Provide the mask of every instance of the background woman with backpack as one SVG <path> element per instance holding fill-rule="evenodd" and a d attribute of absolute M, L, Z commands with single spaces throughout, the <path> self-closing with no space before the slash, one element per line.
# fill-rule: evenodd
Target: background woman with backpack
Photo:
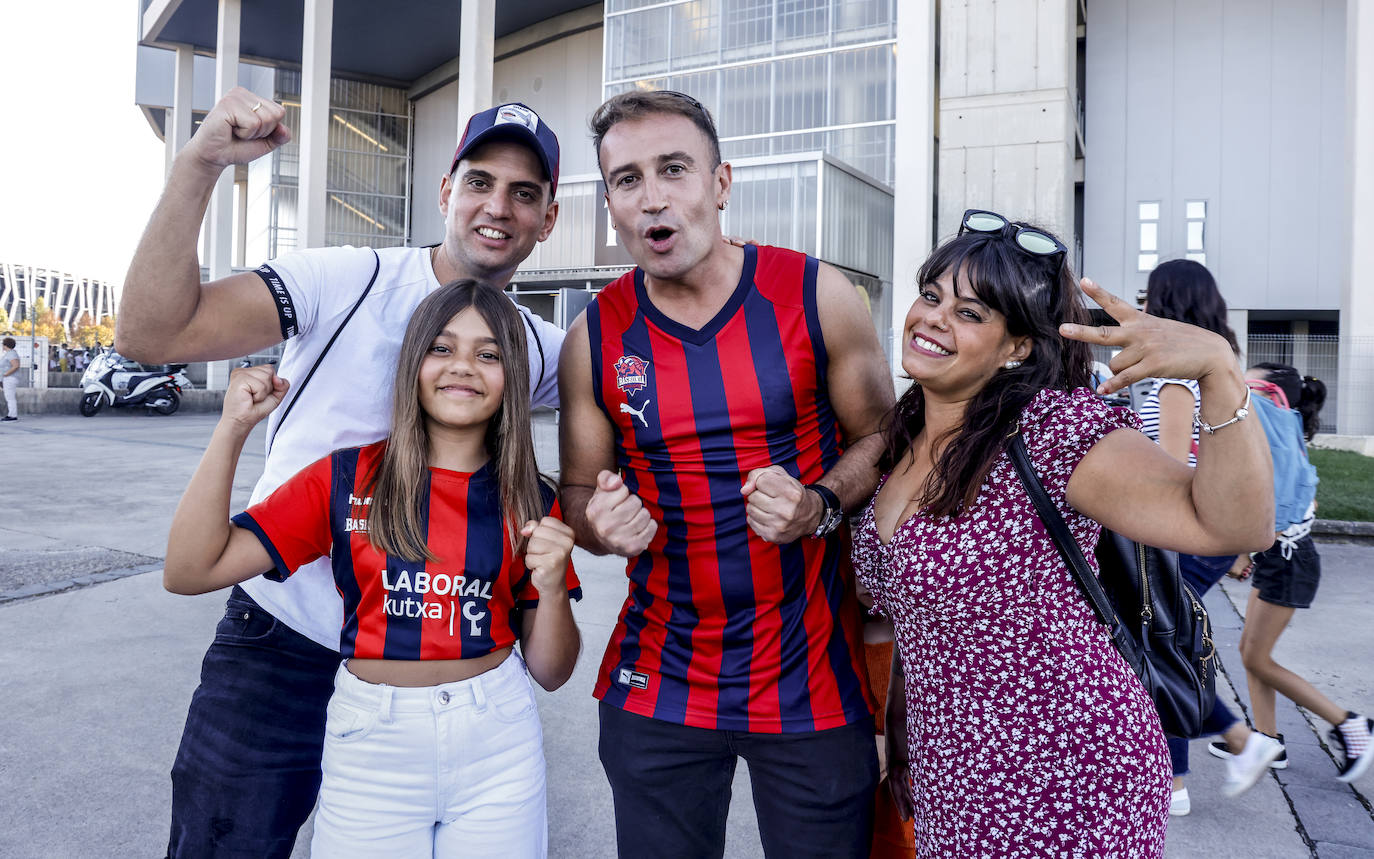
<path fill-rule="evenodd" d="M 1273 418 L 1266 402 L 1259 412 L 1270 438 L 1276 478 L 1276 541 L 1270 548 L 1252 557 L 1240 556 L 1235 578 L 1252 578 L 1240 648 L 1248 682 L 1255 729 L 1284 742 L 1276 730 L 1275 704 L 1277 692 L 1334 725 L 1328 737 L 1337 754 L 1338 780 L 1351 783 L 1367 771 L 1374 757 L 1369 736 L 1374 722 L 1336 705 L 1305 679 L 1273 660 L 1272 650 L 1296 609 L 1310 607 L 1320 579 L 1320 558 L 1310 533 L 1315 516 L 1315 470 L 1307 459 L 1305 448 L 1319 426 L 1318 414 L 1326 398 L 1325 385 L 1313 377 L 1302 377 L 1293 366 L 1264 362 L 1246 372 L 1252 390 L 1274 403 Z M 1229 758 L 1230 753 L 1223 743 L 1213 742 L 1208 749 L 1216 757 Z M 1287 767 L 1286 753 L 1269 765 L 1275 768 Z"/>
<path fill-rule="evenodd" d="M 1153 316 L 1185 322 L 1224 336 L 1239 361 L 1239 348 L 1235 335 L 1227 321 L 1227 307 L 1209 270 L 1192 260 L 1170 260 L 1159 265 L 1149 274 L 1145 312 Z M 1197 380 L 1157 377 L 1139 410 L 1143 431 L 1174 458 L 1196 467 L 1199 432 L 1193 417 L 1203 402 Z M 1252 786 L 1283 751 L 1279 741 L 1252 730 L 1218 699 L 1203 725 L 1203 735 L 1220 734 L 1228 770 L 1222 793 L 1234 797 Z M 1200 596 L 1207 591 L 1229 571 L 1236 556 L 1207 556 L 1179 553 L 1179 572 Z M 1174 777 L 1170 814 L 1187 815 L 1192 808 L 1183 778 L 1189 771 L 1188 739 L 1170 737 L 1168 742 Z"/>

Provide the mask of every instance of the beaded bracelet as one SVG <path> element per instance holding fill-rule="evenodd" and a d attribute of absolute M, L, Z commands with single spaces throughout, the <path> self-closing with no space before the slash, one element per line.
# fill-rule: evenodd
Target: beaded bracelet
<path fill-rule="evenodd" d="M 1195 409 L 1193 421 L 1194 429 L 1203 431 L 1210 435 L 1215 433 L 1215 431 L 1245 419 L 1250 414 L 1251 396 L 1251 390 L 1247 385 L 1245 402 L 1235 412 L 1234 417 L 1220 424 L 1213 426 L 1201 419 L 1200 408 Z"/>

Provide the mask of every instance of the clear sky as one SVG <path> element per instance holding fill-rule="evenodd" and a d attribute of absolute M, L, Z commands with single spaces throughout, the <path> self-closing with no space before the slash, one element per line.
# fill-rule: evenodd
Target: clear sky
<path fill-rule="evenodd" d="M 163 145 L 134 102 L 138 4 L 132 0 L 79 0 L 75 2 L 7 3 L 0 17 L 0 118 L 0 262 L 54 268 L 119 284 L 162 186 L 164 175 Z"/>

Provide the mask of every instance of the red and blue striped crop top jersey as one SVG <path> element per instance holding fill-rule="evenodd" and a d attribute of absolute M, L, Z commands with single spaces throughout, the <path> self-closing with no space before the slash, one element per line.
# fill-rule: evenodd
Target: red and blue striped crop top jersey
<path fill-rule="evenodd" d="M 750 470 L 776 464 L 804 483 L 817 481 L 841 456 L 842 433 L 827 393 L 826 360 L 816 301 L 817 260 L 790 250 L 748 246 L 740 282 L 718 315 L 698 331 L 679 324 L 651 305 L 639 268 L 605 288 L 587 310 L 594 396 L 614 426 L 616 461 L 625 481 L 660 525 L 648 550 L 627 563 L 629 591 L 601 666 L 594 694 L 606 703 L 640 715 L 696 727 L 774 733 L 814 731 L 854 723 L 872 713 L 860 635 L 861 616 L 854 590 L 844 527 L 825 539 L 805 537 L 782 547 L 762 540 L 748 526 L 741 488 Z"/>
<path fill-rule="evenodd" d="M 501 509 L 497 481 L 487 465 L 473 474 L 430 468 L 424 514 L 428 546 L 439 561 L 411 563 L 380 552 L 368 541 L 367 521 L 371 500 L 359 488 L 379 462 L 385 441 L 358 448 L 338 450 L 300 471 L 265 499 L 233 518 L 234 524 L 255 533 L 276 565 L 264 575 L 281 582 L 299 567 L 319 557 L 330 556 L 336 586 L 345 604 L 339 651 L 344 658 L 415 660 L 476 658 L 514 644 L 520 636 L 519 609 L 536 607 L 539 598 L 521 557 L 513 553 Z M 569 561 L 566 581 L 571 598 L 581 599 L 579 581 Z M 540 490 L 548 513 L 560 515 L 553 491 L 541 483 Z"/>

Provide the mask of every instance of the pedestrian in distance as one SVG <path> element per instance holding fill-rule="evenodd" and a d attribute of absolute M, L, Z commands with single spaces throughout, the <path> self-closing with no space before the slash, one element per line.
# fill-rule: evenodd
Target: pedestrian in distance
<path fill-rule="evenodd" d="M 1239 345 L 1227 319 L 1227 306 L 1211 273 L 1202 264 L 1191 260 L 1168 260 L 1151 271 L 1147 283 L 1145 313 L 1198 326 L 1225 337 L 1239 368 Z M 1200 429 L 1193 420 L 1202 400 L 1198 381 L 1187 378 L 1155 378 L 1139 409 L 1144 432 L 1175 459 L 1195 466 Z M 1277 742 L 1260 732 L 1255 732 L 1217 697 L 1202 724 L 1203 735 L 1220 735 L 1231 753 L 1227 758 L 1227 774 L 1222 789 L 1223 795 L 1233 798 L 1251 787 L 1283 751 Z M 1179 572 L 1199 597 L 1204 594 L 1231 569 L 1237 555 L 1204 556 L 1184 552 L 1179 555 Z M 1189 772 L 1189 739 L 1170 736 L 1168 743 L 1174 777 L 1170 811 L 1177 816 L 1190 814 L 1192 801 L 1183 779 Z"/>
<path fill-rule="evenodd" d="M 420 301 L 449 281 L 471 278 L 498 292 L 557 222 L 558 138 L 538 114 L 523 104 L 505 104 L 470 117 L 447 172 L 436 178 L 445 233 L 439 245 L 425 248 L 309 248 L 285 254 L 251 271 L 202 284 L 196 250 L 199 230 L 215 181 L 225 168 L 264 157 L 290 139 L 283 106 L 236 87 L 216 104 L 175 160 L 168 183 L 135 253 L 123 291 L 116 335 L 120 354 L 150 363 L 235 359 L 285 341 L 279 372 L 296 383 L 285 404 L 269 416 L 265 467 L 251 498 L 260 501 L 305 466 L 336 449 L 368 444 L 386 436 L 390 426 L 389 402 L 403 330 Z M 254 577 L 234 589 L 205 659 L 172 771 L 172 811 L 169 857 L 197 857 L 219 852 L 287 858 L 318 794 L 326 712 L 338 666 L 342 603 L 327 559 L 320 559 L 279 585 Z M 564 332 L 524 309 L 531 404 L 557 406 L 557 360 Z M 269 717 L 275 729 L 267 735 L 259 729 Z"/>
<path fill-rule="evenodd" d="M 1036 856 L 1070 850 L 1077 856 L 1156 857 L 1163 854 L 1169 799 L 1167 751 L 1158 715 L 1144 687 L 1114 646 L 1067 567 L 1007 453 L 1018 434 L 1038 477 L 1091 565 L 1101 527 L 1143 543 L 1205 554 L 1235 552 L 1268 542 L 1267 449 L 1258 422 L 1243 420 L 1244 381 L 1224 338 L 1202 329 L 1145 315 L 1086 279 L 1076 286 L 1063 243 L 1045 230 L 983 210 L 968 210 L 957 236 L 939 245 L 918 271 L 917 298 L 905 317 L 901 365 L 914 382 L 888 419 L 883 483 L 854 526 L 855 569 L 878 609 L 893 620 L 901 659 L 895 660 L 886 716 L 889 784 L 906 816 L 914 816 L 917 856 Z M 1202 420 L 1214 426 L 1200 446 L 1196 471 L 1171 458 L 1139 431 L 1135 414 L 1099 399 L 1147 376 L 1196 377 L 1204 390 Z M 1090 391 L 1090 343 L 1120 350 L 1110 363 L 1112 377 Z M 1119 323 L 1091 327 L 1079 287 Z M 1235 497 L 1255 499 L 1253 506 L 1237 507 Z"/>
<path fill-rule="evenodd" d="M 1302 376 L 1290 365 L 1263 362 L 1246 371 L 1255 395 L 1266 397 L 1280 409 L 1274 433 L 1288 436 L 1288 444 L 1270 442 L 1276 475 L 1275 495 L 1300 492 L 1307 481 L 1287 477 L 1294 473 L 1312 472 L 1311 489 L 1292 510 L 1298 512 L 1278 519 L 1274 545 L 1256 555 L 1241 555 L 1231 574 L 1238 579 L 1250 578 L 1253 585 L 1248 597 L 1240 650 L 1249 688 L 1255 729 L 1283 744 L 1284 736 L 1277 732 L 1275 709 L 1277 693 L 1331 723 L 1328 740 L 1336 758 L 1339 781 L 1351 783 L 1367 772 L 1374 758 L 1371 737 L 1374 721 L 1336 705 L 1306 679 L 1275 661 L 1271 651 L 1298 609 L 1309 608 L 1315 596 L 1321 573 L 1320 556 L 1310 534 L 1315 517 L 1315 471 L 1307 460 L 1305 447 L 1320 426 L 1319 412 L 1327 397 L 1324 383 L 1310 376 Z M 1235 751 L 1219 740 L 1208 745 L 1209 753 L 1229 761 Z M 1287 768 L 1288 760 L 1285 750 L 1268 765 L 1275 769 Z"/>
<path fill-rule="evenodd" d="M 21 365 L 21 361 L 15 348 L 17 343 L 13 337 L 6 336 L 0 343 L 4 351 L 0 353 L 0 386 L 3 390 L 7 408 L 6 414 L 0 421 L 18 421 L 17 393 L 18 375 Z"/>
<path fill-rule="evenodd" d="M 732 775 L 741 757 L 748 766 L 763 848 L 769 856 L 868 856 L 877 768 L 871 698 L 866 685 L 859 609 L 844 547 L 843 512 L 867 496 L 875 482 L 879 419 L 893 400 L 891 382 L 870 317 L 853 286 L 836 270 L 796 251 L 723 242 L 719 214 L 729 203 L 732 181 L 709 111 L 683 93 L 630 91 L 600 105 L 591 121 L 611 222 L 638 267 L 603 290 L 571 327 L 560 364 L 562 493 L 567 520 L 585 549 L 627 558 L 628 594 L 597 675 L 601 759 L 613 792 L 619 856 L 708 857 L 723 855 Z"/>
<path fill-rule="evenodd" d="M 571 565 L 572 531 L 560 521 L 553 489 L 538 480 L 531 435 L 523 319 L 506 297 L 471 280 L 443 286 L 419 304 L 402 341 L 393 390 L 391 435 L 385 440 L 337 451 L 307 467 L 230 522 L 229 502 L 238 455 L 253 427 L 281 404 L 290 386 L 268 365 L 234 371 L 219 424 L 173 518 L 163 581 L 176 593 L 205 593 L 260 575 L 282 582 L 315 558 L 331 558 L 345 618 L 338 636 L 342 655 L 328 709 L 320 797 L 311 850 L 313 856 L 545 856 L 547 840 L 542 734 L 528 674 L 550 692 L 569 679 L 580 644 L 569 603 L 581 594 Z"/>

